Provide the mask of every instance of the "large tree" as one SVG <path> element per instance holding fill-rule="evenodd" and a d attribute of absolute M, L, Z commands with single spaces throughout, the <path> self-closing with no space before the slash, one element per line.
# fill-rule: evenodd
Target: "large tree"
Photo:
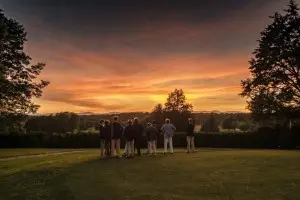
<path fill-rule="evenodd" d="M 192 112 L 193 110 L 193 106 L 190 104 L 186 102 L 186 97 L 182 89 L 176 89 L 168 95 L 167 101 L 166 101 L 164 110 L 167 112 L 174 112 L 174 111 L 183 113 L 186 112 Z"/>
<path fill-rule="evenodd" d="M 38 76 L 44 68 L 45 64 L 39 63 L 35 65 L 31 65 L 30 62 L 31 58 L 24 52 L 24 45 L 27 40 L 26 37 L 26 33 L 23 26 L 13 19 L 7 18 L 0 8 L 0 112 L 1 116 L 12 114 L 21 114 L 35 113 L 39 106 L 31 102 L 33 97 L 39 98 L 42 94 L 42 89 L 48 85 L 48 82 L 42 80 L 40 81 L 36 80 Z"/>
<path fill-rule="evenodd" d="M 192 117 L 193 106 L 189 103 L 187 103 L 187 100 L 183 90 L 181 89 L 175 89 L 174 91 L 169 94 L 164 107 L 164 116 L 170 119 L 171 119 L 172 123 L 174 123 L 177 128 L 178 131 L 185 131 L 188 123 L 188 118 Z"/>
<path fill-rule="evenodd" d="M 164 107 L 160 104 L 156 105 L 152 112 L 151 113 L 151 118 L 157 121 L 157 124 L 162 125 L 160 124 L 164 123 L 164 118 L 169 118 L 171 121 L 176 127 L 178 131 L 185 131 L 188 122 L 188 118 L 192 117 L 193 105 L 186 102 L 187 100 L 185 95 L 182 89 L 175 89 L 174 91 L 169 94 Z"/>
<path fill-rule="evenodd" d="M 293 113 L 299 112 L 300 106 L 300 22 L 299 9 L 295 1 L 291 0 L 286 10 L 281 14 L 277 12 L 270 18 L 274 21 L 262 31 L 258 46 L 253 53 L 253 57 L 250 61 L 250 66 L 251 78 L 242 81 L 243 92 L 241 94 L 242 96 L 247 98 L 248 108 L 256 118 L 277 115 L 288 117 Z"/>

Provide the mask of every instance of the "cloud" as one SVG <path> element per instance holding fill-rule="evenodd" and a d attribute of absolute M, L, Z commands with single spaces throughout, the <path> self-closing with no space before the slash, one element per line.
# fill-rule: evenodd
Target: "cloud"
<path fill-rule="evenodd" d="M 245 101 L 237 95 L 240 91 L 240 80 L 248 77 L 248 61 L 259 37 L 259 33 L 269 21 L 268 16 L 282 6 L 285 2 L 279 0 L 271 1 L 252 0 L 254 1 L 236 0 L 220 1 L 216 0 L 194 1 L 165 1 L 158 4 L 153 1 L 126 1 L 100 2 L 94 1 L 81 1 L 76 4 L 72 1 L 4 0 L 3 5 L 10 15 L 19 19 L 26 27 L 29 41 L 26 45 L 26 50 L 33 59 L 33 62 L 44 61 L 47 65 L 41 76 L 42 79 L 48 80 L 52 83 L 45 89 L 43 97 L 36 101 L 42 104 L 41 112 L 65 109 L 80 111 L 135 110 L 149 111 L 157 103 L 163 103 L 168 93 L 176 87 L 183 88 L 190 102 L 194 104 L 196 110 L 216 109 L 221 110 L 243 110 L 245 106 Z"/>

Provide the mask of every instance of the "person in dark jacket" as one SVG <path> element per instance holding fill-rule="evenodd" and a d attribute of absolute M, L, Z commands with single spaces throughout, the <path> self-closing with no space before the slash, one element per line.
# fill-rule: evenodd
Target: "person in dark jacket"
<path fill-rule="evenodd" d="M 148 123 L 147 128 L 145 130 L 146 135 L 148 143 L 149 150 L 149 154 L 150 156 L 153 155 L 155 156 L 156 154 L 156 140 L 158 131 L 157 128 L 150 123 Z"/>
<path fill-rule="evenodd" d="M 192 151 L 193 152 L 195 151 L 194 136 L 195 136 L 194 132 L 195 124 L 192 118 L 189 118 L 188 120 L 188 124 L 186 132 L 187 147 L 187 151 L 186 152 L 188 153 Z"/>
<path fill-rule="evenodd" d="M 132 120 L 128 120 L 128 124 L 125 128 L 123 134 L 124 138 L 126 142 L 127 150 L 127 156 L 125 157 L 133 157 L 134 155 L 134 143 L 135 129 L 132 123 Z"/>
<path fill-rule="evenodd" d="M 158 132 L 157 130 L 157 134 L 155 143 L 156 149 L 158 147 L 158 143 L 161 133 L 161 129 L 158 128 L 155 121 L 153 119 L 152 124 L 153 126 L 157 128 Z"/>
<path fill-rule="evenodd" d="M 120 154 L 120 142 L 122 135 L 123 131 L 123 127 L 121 125 L 118 121 L 118 117 L 114 115 L 113 122 L 111 125 L 112 138 L 111 145 L 111 154 L 114 155 L 116 151 L 116 156 L 118 157 L 122 156 Z"/>
<path fill-rule="evenodd" d="M 135 148 L 137 149 L 137 155 L 140 156 L 141 154 L 141 149 L 143 141 L 143 127 L 140 123 L 139 125 L 139 119 L 136 117 L 135 116 L 133 126 L 135 130 L 135 134 L 134 139 Z"/>
<path fill-rule="evenodd" d="M 107 119 L 104 123 L 104 125 L 102 129 L 102 134 L 105 141 L 105 155 L 107 156 L 111 156 L 111 130 L 110 121 L 108 120 Z"/>
<path fill-rule="evenodd" d="M 100 122 L 97 128 L 98 132 L 99 130 L 100 140 L 100 152 L 101 156 L 104 156 L 105 152 L 105 140 L 103 132 L 104 124 L 104 120 L 100 120 Z"/>

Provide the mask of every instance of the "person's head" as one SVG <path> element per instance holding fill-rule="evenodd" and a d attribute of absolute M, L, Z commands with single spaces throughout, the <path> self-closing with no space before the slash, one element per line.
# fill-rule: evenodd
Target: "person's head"
<path fill-rule="evenodd" d="M 191 118 L 189 118 L 188 121 L 191 125 L 193 123 L 193 119 Z"/>
<path fill-rule="evenodd" d="M 166 118 L 165 121 L 166 124 L 170 124 L 170 119 Z"/>
<path fill-rule="evenodd" d="M 137 124 L 138 124 L 139 120 L 136 116 L 134 119 L 134 123 Z"/>
<path fill-rule="evenodd" d="M 110 124 L 110 121 L 109 120 L 105 120 L 105 122 L 104 122 L 106 126 Z"/>
<path fill-rule="evenodd" d="M 103 124 L 104 122 L 104 120 L 102 118 L 100 121 L 100 124 Z"/>
<path fill-rule="evenodd" d="M 115 122 L 118 121 L 118 116 L 114 116 L 113 119 Z"/>
<path fill-rule="evenodd" d="M 156 126 L 156 123 L 153 119 L 152 124 L 154 126 Z"/>
<path fill-rule="evenodd" d="M 132 125 L 132 120 L 130 118 L 128 121 L 128 125 Z"/>
<path fill-rule="evenodd" d="M 147 125 L 147 127 L 150 127 L 152 124 L 149 122 Z"/>

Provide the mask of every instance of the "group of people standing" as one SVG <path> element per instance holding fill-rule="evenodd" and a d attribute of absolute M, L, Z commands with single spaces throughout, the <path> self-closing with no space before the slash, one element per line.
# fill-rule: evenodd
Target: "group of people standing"
<path fill-rule="evenodd" d="M 168 147 L 169 145 L 170 152 L 172 155 L 173 151 L 173 136 L 176 129 L 174 125 L 170 123 L 169 119 L 165 119 L 165 123 L 159 130 L 156 125 L 155 121 L 148 123 L 146 128 L 144 129 L 143 125 L 139 123 L 139 119 L 134 117 L 134 120 L 129 119 L 124 129 L 118 121 L 118 117 L 116 115 L 111 123 L 109 120 L 100 120 L 99 131 L 100 131 L 101 149 L 101 156 L 121 157 L 120 147 L 121 145 L 121 138 L 124 138 L 125 142 L 124 156 L 128 158 L 134 157 L 135 153 L 139 156 L 141 155 L 141 149 L 144 142 L 144 136 L 146 136 L 148 147 L 147 153 L 151 156 L 156 156 L 156 149 L 158 141 L 160 135 L 163 134 L 164 138 L 164 154 L 167 153 Z M 187 145 L 187 152 L 195 151 L 194 138 L 194 130 L 195 126 L 193 120 L 189 118 L 189 123 L 186 131 Z"/>

